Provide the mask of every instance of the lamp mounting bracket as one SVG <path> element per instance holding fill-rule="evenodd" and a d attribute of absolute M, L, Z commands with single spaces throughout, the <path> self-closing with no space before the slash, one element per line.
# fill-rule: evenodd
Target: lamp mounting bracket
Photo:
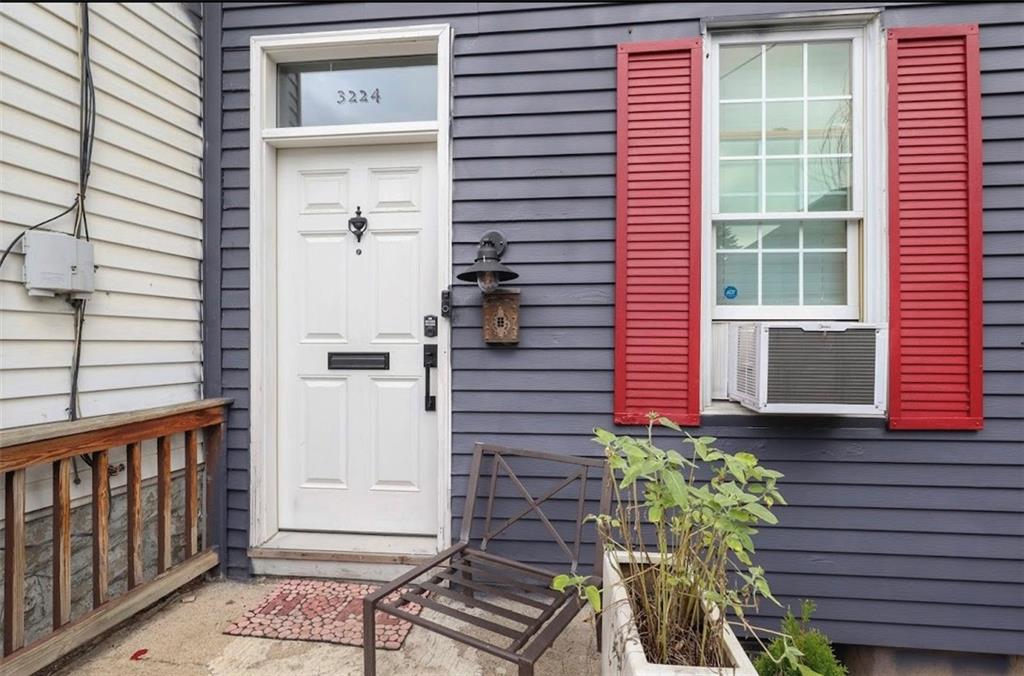
<path fill-rule="evenodd" d="M 485 241 L 490 241 L 496 250 L 496 253 L 499 258 L 503 256 L 507 246 L 507 241 L 503 233 L 497 230 L 493 230 L 485 233 L 480 240 L 478 244 L 482 246 Z"/>

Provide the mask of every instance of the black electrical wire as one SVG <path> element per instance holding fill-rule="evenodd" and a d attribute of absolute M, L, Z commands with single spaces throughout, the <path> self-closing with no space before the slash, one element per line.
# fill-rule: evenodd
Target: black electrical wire
<path fill-rule="evenodd" d="M 95 135 L 96 108 L 95 103 L 95 87 L 92 74 L 90 52 L 90 36 L 88 3 L 81 3 L 82 17 L 81 65 L 80 82 L 80 121 L 78 194 L 70 206 L 55 216 L 30 226 L 22 225 L 25 229 L 5 248 L 0 260 L 0 268 L 17 244 L 22 240 L 26 233 L 49 224 L 76 209 L 74 231 L 74 236 L 84 235 L 85 240 L 89 240 L 87 213 L 85 209 L 85 197 L 91 171 L 92 157 Z"/>
<path fill-rule="evenodd" d="M 82 21 L 80 95 L 79 191 L 78 199 L 80 206 L 75 226 L 75 237 L 83 236 L 88 241 L 89 237 L 85 200 L 91 169 L 93 148 L 95 137 L 96 108 L 95 103 L 95 87 L 92 74 L 90 52 L 91 35 L 88 3 L 81 3 Z"/>
<path fill-rule="evenodd" d="M 91 70 L 89 12 L 88 3 L 80 3 L 82 22 L 80 88 L 79 167 L 78 194 L 75 200 L 78 206 L 74 228 L 74 236 L 90 240 L 85 202 L 91 170 L 95 131 L 96 112 L 95 87 Z M 74 309 L 74 339 L 68 412 L 69 420 L 75 420 L 79 417 L 78 400 L 83 333 L 87 301 L 83 299 L 73 299 L 69 301 Z M 81 457 L 89 468 L 94 468 L 91 456 L 86 454 Z M 80 483 L 76 463 L 73 458 L 75 473 L 75 484 Z"/>
<path fill-rule="evenodd" d="M 58 214 L 46 220 L 31 226 L 27 226 L 23 225 L 25 228 L 5 249 L 0 259 L 0 268 L 2 266 L 13 249 L 27 233 L 50 223 L 69 213 L 78 206 L 78 198 L 76 197 L 75 201 L 68 207 Z"/>
<path fill-rule="evenodd" d="M 78 416 L 78 403 L 79 379 L 78 375 L 80 370 L 82 337 L 86 305 L 87 301 L 83 299 L 76 299 L 71 302 L 74 308 L 75 338 L 72 362 L 72 373 L 69 406 L 69 418 L 74 421 Z M 87 464 L 92 465 L 88 456 L 85 456 Z"/>
<path fill-rule="evenodd" d="M 5 249 L 0 259 L 0 268 L 13 249 L 26 233 L 49 224 L 76 209 L 74 232 L 75 237 L 83 236 L 87 241 L 89 237 L 85 200 L 91 168 L 95 134 L 96 109 L 95 102 L 95 87 L 92 74 L 90 52 L 90 36 L 88 3 L 81 3 L 82 17 L 80 95 L 79 161 L 78 194 L 70 206 L 55 216 L 31 226 L 27 226 Z"/>
<path fill-rule="evenodd" d="M 80 4 L 82 20 L 81 43 L 79 152 L 78 192 L 71 205 L 56 215 L 33 225 L 22 225 L 23 229 L 4 250 L 0 258 L 1 268 L 14 248 L 24 237 L 26 233 L 43 227 L 74 211 L 73 237 L 89 240 L 88 221 L 85 202 L 91 170 L 93 149 L 95 140 L 96 110 L 95 85 L 91 68 L 89 12 L 88 2 Z M 74 310 L 74 340 L 68 413 L 70 420 L 79 418 L 78 400 L 83 332 L 87 301 L 83 299 L 68 299 Z M 82 455 L 83 459 L 91 468 L 93 464 L 89 455 Z M 80 483 L 75 462 L 75 483 Z"/>
<path fill-rule="evenodd" d="M 77 199 L 78 208 L 74 232 L 76 238 L 82 236 L 89 241 L 87 214 L 85 207 L 86 198 L 91 169 L 93 148 L 95 139 L 95 123 L 96 119 L 95 90 L 91 67 L 90 44 L 91 39 L 88 2 L 81 5 L 82 26 L 81 49 L 80 98 L 79 165 L 79 187 Z M 71 383 L 68 413 L 71 420 L 78 419 L 78 403 L 79 381 L 84 320 L 87 302 L 83 298 L 70 301 L 74 309 L 75 335 L 71 373 Z M 86 457 L 86 463 L 91 465 L 90 458 Z"/>

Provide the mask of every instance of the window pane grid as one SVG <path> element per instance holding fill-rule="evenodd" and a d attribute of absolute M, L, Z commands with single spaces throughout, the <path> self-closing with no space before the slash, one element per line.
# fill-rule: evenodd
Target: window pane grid
<path fill-rule="evenodd" d="M 719 131 L 717 213 L 740 214 L 840 212 L 852 213 L 851 199 L 853 162 L 852 123 L 853 94 L 850 79 L 850 42 L 766 43 L 733 47 L 718 78 L 728 92 L 718 100 L 719 116 L 729 120 Z M 788 112 L 778 104 L 799 103 L 798 111 Z M 742 118 L 760 113 L 756 126 Z M 798 78 L 800 96 L 794 95 L 797 88 L 786 84 Z M 815 68 L 818 78 L 813 92 L 810 77 Z M 819 49 L 813 61 L 811 55 L 812 43 Z M 791 152 L 793 141 L 799 142 L 798 153 Z M 797 124 L 793 112 L 800 116 L 798 133 L 794 136 Z M 772 66 L 772 49 L 780 55 Z M 757 89 L 757 97 L 748 96 Z"/>
<path fill-rule="evenodd" d="M 732 306 L 800 306 L 843 305 L 847 304 L 847 229 L 852 226 L 844 220 L 812 223 L 797 222 L 781 223 L 715 223 L 715 247 L 717 274 L 716 304 Z M 796 246 L 766 245 L 766 237 L 796 227 Z M 818 239 L 839 239 L 843 246 L 813 246 L 808 243 L 808 231 L 818 227 Z M 808 275 L 816 271 L 817 302 L 809 294 Z M 750 290 L 744 286 L 752 284 L 755 288 L 749 303 Z M 808 267 L 808 259 L 816 261 L 813 269 Z M 786 288 L 795 284 L 795 294 Z M 766 291 L 770 288 L 772 298 L 766 298 Z M 791 273 L 795 262 L 795 275 Z"/>

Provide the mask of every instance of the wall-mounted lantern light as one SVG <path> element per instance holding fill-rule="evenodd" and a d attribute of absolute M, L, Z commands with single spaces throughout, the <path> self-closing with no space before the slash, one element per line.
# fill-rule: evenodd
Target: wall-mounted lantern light
<path fill-rule="evenodd" d="M 458 279 L 468 282 L 476 282 L 483 293 L 483 338 L 486 343 L 499 344 L 515 344 L 519 342 L 519 289 L 498 288 L 500 283 L 516 279 L 520 275 L 501 263 L 501 258 L 507 247 L 506 239 L 500 232 L 491 231 L 484 234 L 480 241 L 475 263 L 464 272 L 458 275 Z"/>
<path fill-rule="evenodd" d="M 506 239 L 500 232 L 491 231 L 484 234 L 480 240 L 478 250 L 474 264 L 465 271 L 457 276 L 460 280 L 468 282 L 476 282 L 483 293 L 488 294 L 494 291 L 500 283 L 518 278 L 518 274 L 500 262 L 507 247 Z"/>

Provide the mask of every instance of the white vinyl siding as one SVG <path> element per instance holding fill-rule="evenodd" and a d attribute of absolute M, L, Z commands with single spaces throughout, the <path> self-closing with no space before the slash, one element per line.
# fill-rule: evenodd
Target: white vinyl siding
<path fill-rule="evenodd" d="M 201 62 L 198 18 L 181 3 L 90 3 L 92 69 L 96 87 L 96 135 L 86 207 L 91 238 L 95 245 L 96 291 L 89 297 L 84 326 L 80 383 L 80 416 L 90 416 L 193 400 L 201 396 L 202 364 L 201 296 L 202 228 L 202 179 Z M 7 3 L 0 6 L 0 245 L 5 248 L 23 228 L 57 214 L 73 201 L 77 188 L 78 163 L 80 6 L 75 3 Z M 29 297 L 22 283 L 22 255 L 15 251 L 0 270 L 0 429 L 66 419 L 74 332 L 72 309 L 64 299 Z M 48 490 L 30 490 L 29 510 L 49 501 Z M 72 218 L 68 215 L 47 228 L 69 233 Z M 75 495 L 88 486 L 87 471 Z M 118 451 L 110 462 L 120 462 Z"/>

